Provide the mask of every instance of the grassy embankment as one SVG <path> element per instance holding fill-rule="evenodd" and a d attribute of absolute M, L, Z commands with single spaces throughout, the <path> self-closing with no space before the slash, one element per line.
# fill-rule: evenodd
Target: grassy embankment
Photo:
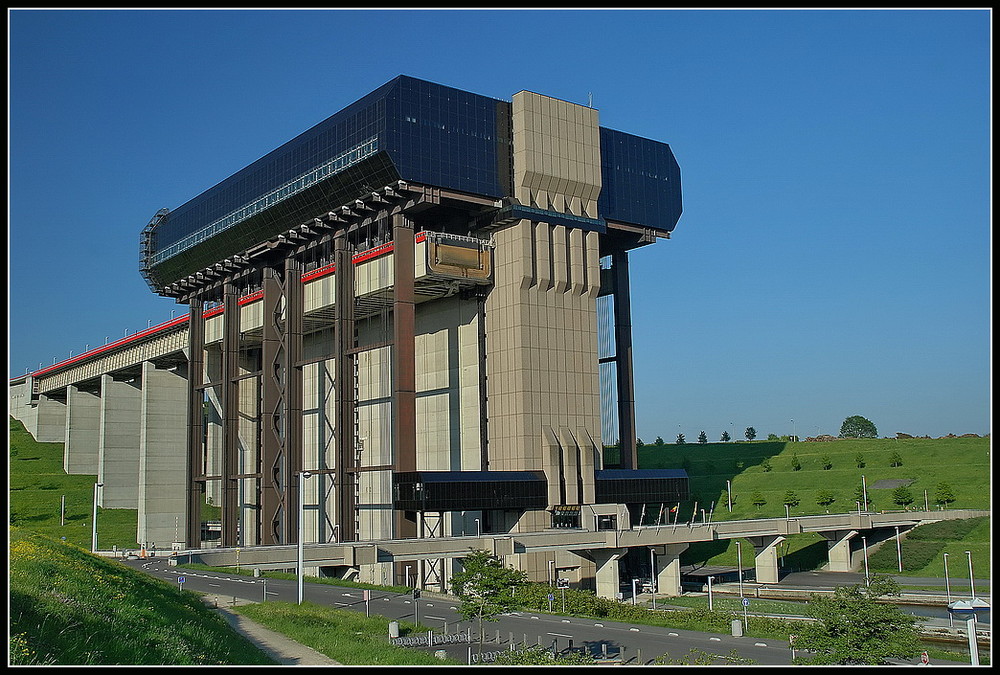
<path fill-rule="evenodd" d="M 914 500 L 908 507 L 923 509 L 925 490 L 932 510 L 939 483 L 947 483 L 956 497 L 946 508 L 990 509 L 990 437 L 932 439 L 843 439 L 834 441 L 785 443 L 770 441 L 644 446 L 639 451 L 640 468 L 687 468 L 692 499 L 679 505 L 680 522 L 688 522 L 698 501 L 698 521 L 702 510 L 712 510 L 712 520 L 785 517 L 785 492 L 794 492 L 800 502 L 790 508 L 790 516 L 843 512 L 856 509 L 855 492 L 865 479 L 872 511 L 903 509 L 893 502 L 893 488 L 878 488 L 880 480 L 899 479 L 911 481 L 907 486 Z M 943 577 L 943 552 L 950 553 L 949 577 L 968 579 L 968 566 L 955 563 L 966 558 L 964 551 L 972 550 L 975 576 L 989 577 L 989 532 L 987 524 L 946 542 L 918 543 L 916 537 L 904 537 L 904 575 Z M 826 562 L 826 542 L 818 533 L 791 536 L 778 548 L 785 568 L 796 570 L 815 569 Z M 737 559 L 735 540 L 692 545 L 682 556 L 683 564 L 736 565 Z M 898 573 L 894 547 L 869 560 L 873 572 Z M 660 504 L 647 506 L 646 524 L 656 522 Z M 829 491 L 836 500 L 827 507 L 816 502 L 822 491 Z M 727 506 L 727 479 L 732 489 L 732 513 Z M 900 466 L 890 466 L 894 452 L 903 460 Z M 795 458 L 800 468 L 793 468 Z"/>

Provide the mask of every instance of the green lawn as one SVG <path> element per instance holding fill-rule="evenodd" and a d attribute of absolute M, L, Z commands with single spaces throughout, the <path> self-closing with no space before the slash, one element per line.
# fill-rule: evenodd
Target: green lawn
<path fill-rule="evenodd" d="M 883 479 L 911 479 L 912 509 L 924 507 L 924 491 L 932 509 L 938 483 L 948 483 L 956 498 L 947 508 L 990 509 L 990 437 L 931 439 L 845 439 L 829 442 L 733 442 L 729 443 L 645 445 L 638 450 L 640 468 L 686 468 L 690 478 L 691 499 L 679 505 L 681 523 L 691 518 L 696 501 L 700 520 L 702 509 L 711 510 L 714 521 L 785 516 L 785 493 L 792 491 L 799 503 L 789 509 L 792 516 L 846 511 L 856 509 L 855 492 L 865 479 L 872 510 L 890 510 L 903 508 L 893 502 L 893 490 L 874 487 Z M 778 548 L 785 567 L 792 569 L 812 569 L 826 562 L 826 542 L 818 533 L 791 536 Z M 949 551 L 949 576 L 969 578 L 967 564 L 962 572 L 959 557 L 965 561 L 965 549 L 973 551 L 974 569 L 989 574 L 989 533 L 987 524 L 983 530 L 946 545 L 938 553 Z M 736 565 L 737 553 L 734 540 L 693 544 L 681 557 L 685 564 Z M 943 556 L 937 555 L 924 566 L 905 573 L 920 576 L 943 576 Z M 829 507 L 816 503 L 821 491 L 830 491 L 835 500 Z M 648 505 L 646 523 L 654 522 L 660 505 Z M 732 513 L 727 509 L 727 480 L 732 491 Z M 894 452 L 903 460 L 901 466 L 889 466 Z M 856 465 L 859 454 L 863 458 L 864 468 Z M 793 469 L 793 458 L 798 458 L 799 470 Z M 895 551 L 885 570 L 895 563 Z M 832 465 L 829 469 L 822 468 L 827 461 Z"/>

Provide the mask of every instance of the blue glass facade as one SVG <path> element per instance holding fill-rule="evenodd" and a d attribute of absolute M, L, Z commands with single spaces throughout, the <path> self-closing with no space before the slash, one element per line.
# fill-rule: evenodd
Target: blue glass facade
<path fill-rule="evenodd" d="M 153 286 L 165 285 L 270 238 L 317 215 L 398 180 L 495 198 L 512 195 L 510 103 L 401 75 L 169 213 L 148 231 L 142 270 Z M 601 128 L 602 190 L 598 204 L 601 217 L 670 231 L 680 215 L 679 170 L 668 145 Z"/>

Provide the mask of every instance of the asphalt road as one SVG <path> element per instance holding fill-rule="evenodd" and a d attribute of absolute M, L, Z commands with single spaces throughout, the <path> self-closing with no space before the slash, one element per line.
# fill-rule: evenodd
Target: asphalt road
<path fill-rule="evenodd" d="M 485 641 L 482 651 L 495 651 L 509 648 L 509 643 L 550 646 L 554 644 L 559 652 L 571 647 L 588 649 L 595 655 L 607 654 L 632 663 L 645 663 L 665 653 L 673 659 L 681 659 L 693 649 L 726 656 L 732 651 L 761 665 L 789 665 L 793 657 L 788 645 L 780 641 L 655 627 L 603 620 L 587 619 L 521 611 L 512 613 L 484 625 Z M 416 601 L 411 596 L 372 590 L 367 604 L 362 596 L 362 590 L 322 584 L 304 583 L 303 600 L 318 604 L 385 616 L 390 620 L 418 621 L 435 630 L 451 633 L 471 631 L 473 637 L 478 636 L 478 627 L 460 617 L 455 600 L 426 594 Z M 187 590 L 197 591 L 228 599 L 297 602 L 297 581 L 256 578 L 171 567 L 164 557 L 123 562 L 128 565 Z M 454 658 L 466 660 L 469 646 L 463 644 L 437 646 Z"/>

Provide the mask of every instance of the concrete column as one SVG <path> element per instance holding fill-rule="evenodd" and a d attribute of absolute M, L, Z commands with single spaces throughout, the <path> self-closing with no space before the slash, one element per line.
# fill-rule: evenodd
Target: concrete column
<path fill-rule="evenodd" d="M 778 583 L 778 560 L 776 548 L 786 537 L 778 535 L 777 536 L 753 537 L 748 538 L 754 547 L 755 551 L 755 559 L 756 579 L 757 583 Z"/>
<path fill-rule="evenodd" d="M 614 599 L 618 597 L 620 583 L 619 566 L 619 560 L 626 553 L 626 549 L 597 549 L 590 552 L 596 565 L 596 594 L 600 597 Z"/>
<path fill-rule="evenodd" d="M 109 373 L 101 376 L 101 400 L 99 442 L 98 481 L 105 485 L 100 492 L 100 506 L 107 508 L 138 508 L 138 486 L 141 392 L 135 384 L 115 380 Z"/>
<path fill-rule="evenodd" d="M 185 374 L 156 368 L 151 362 L 143 362 L 142 369 L 138 479 L 138 518 L 137 541 L 148 543 L 156 542 L 159 549 L 167 549 L 170 542 L 186 542 L 186 537 L 187 435 L 187 384 Z"/>
<path fill-rule="evenodd" d="M 64 442 L 64 469 L 66 473 L 95 475 L 98 471 L 101 409 L 101 399 L 99 395 L 81 389 L 70 384 L 67 388 L 65 437 Z"/>
<path fill-rule="evenodd" d="M 855 530 L 841 531 L 826 532 L 820 533 L 827 539 L 828 555 L 829 564 L 827 570 L 835 572 L 851 572 L 854 568 L 851 551 L 851 540 L 859 533 Z"/>
<path fill-rule="evenodd" d="M 659 595 L 672 596 L 682 596 L 680 554 L 688 548 L 689 544 L 671 544 L 667 545 L 654 547 L 657 580 L 656 584 Z"/>
<path fill-rule="evenodd" d="M 65 402 L 41 394 L 38 400 L 35 440 L 39 442 L 60 443 L 65 442 L 66 406 Z"/>

